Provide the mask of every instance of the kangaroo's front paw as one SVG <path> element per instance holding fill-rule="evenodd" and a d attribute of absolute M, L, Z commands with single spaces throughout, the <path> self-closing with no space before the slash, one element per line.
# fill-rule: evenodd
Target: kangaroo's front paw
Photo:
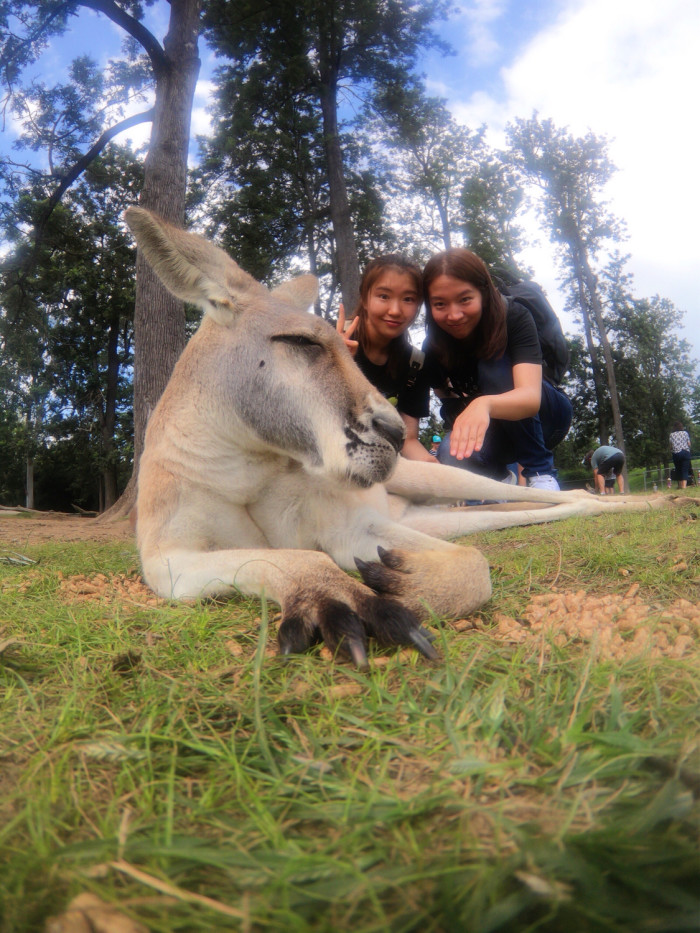
<path fill-rule="evenodd" d="M 283 607 L 283 618 L 278 630 L 279 647 L 282 654 L 301 653 L 322 641 L 334 652 L 339 650 L 352 658 L 358 668 L 367 668 L 367 638 L 365 630 L 357 614 L 346 604 L 339 600 L 319 596 L 312 604 L 303 600 L 295 600 L 291 606 Z"/>
<path fill-rule="evenodd" d="M 344 577 L 345 582 L 337 598 L 328 596 L 327 591 L 303 592 L 288 601 L 282 608 L 283 617 L 277 634 L 281 654 L 301 653 L 322 640 L 332 651 L 347 655 L 360 670 L 368 668 L 367 649 L 368 638 L 374 638 L 379 644 L 389 646 L 412 646 L 430 660 L 439 660 L 439 653 L 432 647 L 430 634 L 424 630 L 411 610 L 396 600 L 379 596 L 350 578 Z"/>

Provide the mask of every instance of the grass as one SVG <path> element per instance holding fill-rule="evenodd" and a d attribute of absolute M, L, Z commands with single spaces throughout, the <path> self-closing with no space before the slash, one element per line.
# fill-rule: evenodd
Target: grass
<path fill-rule="evenodd" d="M 235 600 L 225 605 L 148 604 L 136 597 L 71 599 L 64 581 L 100 573 L 135 575 L 139 564 L 131 546 L 53 543 L 27 549 L 37 565 L 0 565 L 0 932 L 36 933 L 80 892 L 92 892 L 154 931 L 355 931 L 476 931 L 695 931 L 700 923 L 698 831 L 700 681 L 700 631 L 682 659 L 637 655 L 613 661 L 589 642 L 532 639 L 510 645 L 493 636 L 498 612 L 519 616 L 532 598 L 552 591 L 617 594 L 637 583 L 649 609 L 659 613 L 680 598 L 697 603 L 700 568 L 696 512 L 666 512 L 569 521 L 478 536 L 493 569 L 494 595 L 474 631 L 437 630 L 444 663 L 432 666 L 409 653 L 377 653 L 368 675 L 314 653 L 284 662 L 274 655 L 274 621 L 257 601 Z"/>

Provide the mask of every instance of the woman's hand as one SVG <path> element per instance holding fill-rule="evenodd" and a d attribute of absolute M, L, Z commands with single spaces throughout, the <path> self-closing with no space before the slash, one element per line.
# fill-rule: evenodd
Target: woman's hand
<path fill-rule="evenodd" d="M 468 458 L 475 452 L 479 452 L 483 445 L 485 435 L 491 421 L 489 396 L 481 396 L 472 401 L 455 420 L 452 430 L 450 444 L 450 454 L 459 460 Z"/>
<path fill-rule="evenodd" d="M 484 442 L 484 437 L 492 419 L 515 421 L 536 416 L 541 406 L 542 378 L 542 367 L 538 364 L 521 363 L 513 366 L 513 389 L 499 394 L 480 396 L 473 400 L 455 420 L 451 436 L 450 453 L 458 459 L 464 459 L 481 450 Z"/>
<path fill-rule="evenodd" d="M 418 419 L 399 411 L 399 414 L 403 421 L 406 428 L 406 437 L 400 454 L 406 459 L 434 463 L 438 463 L 437 458 L 429 453 L 420 441 L 419 436 L 419 430 L 420 424 Z"/>
<path fill-rule="evenodd" d="M 337 323 L 336 328 L 337 332 L 342 336 L 348 350 L 353 357 L 355 356 L 359 345 L 358 341 L 349 339 L 356 329 L 359 322 L 359 315 L 354 318 L 346 329 L 345 324 L 345 315 L 343 303 L 340 303 Z"/>

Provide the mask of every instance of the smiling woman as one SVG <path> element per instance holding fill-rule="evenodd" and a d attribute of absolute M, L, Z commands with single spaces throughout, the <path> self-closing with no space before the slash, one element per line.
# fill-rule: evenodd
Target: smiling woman
<path fill-rule="evenodd" d="M 510 479 L 509 464 L 518 463 L 529 487 L 558 489 L 551 450 L 567 434 L 573 410 L 566 396 L 543 378 L 542 356 L 537 328 L 527 307 L 498 293 L 484 262 L 470 250 L 455 248 L 433 256 L 424 269 L 423 280 L 428 310 L 426 350 L 428 379 L 443 403 L 442 412 L 448 433 L 437 452 L 438 461 L 463 467 L 500 479 Z"/>
<path fill-rule="evenodd" d="M 360 286 L 360 298 L 354 319 L 346 330 L 344 308 L 340 307 L 337 328 L 366 378 L 387 398 L 396 406 L 407 427 L 407 435 L 402 453 L 410 459 L 421 459 L 434 464 L 434 458 L 429 455 L 418 439 L 419 419 L 428 415 L 427 397 L 416 385 L 422 366 L 423 354 L 411 345 L 407 331 L 416 318 L 422 302 L 422 276 L 419 267 L 399 254 L 387 254 L 375 258 L 365 267 Z"/>

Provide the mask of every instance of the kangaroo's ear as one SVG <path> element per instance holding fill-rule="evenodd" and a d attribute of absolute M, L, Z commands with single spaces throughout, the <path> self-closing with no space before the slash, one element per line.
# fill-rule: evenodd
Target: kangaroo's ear
<path fill-rule="evenodd" d="M 162 282 L 176 297 L 195 304 L 223 325 L 229 325 L 257 299 L 268 294 L 266 289 L 237 265 L 224 251 L 202 237 L 175 226 L 143 208 L 129 207 L 125 214 L 126 221 L 133 233 L 139 248 Z"/>
<path fill-rule="evenodd" d="M 318 292 L 318 281 L 316 277 L 310 274 L 304 274 L 288 281 L 273 289 L 271 294 L 275 297 L 290 302 L 296 310 L 307 311 L 317 298 Z"/>

